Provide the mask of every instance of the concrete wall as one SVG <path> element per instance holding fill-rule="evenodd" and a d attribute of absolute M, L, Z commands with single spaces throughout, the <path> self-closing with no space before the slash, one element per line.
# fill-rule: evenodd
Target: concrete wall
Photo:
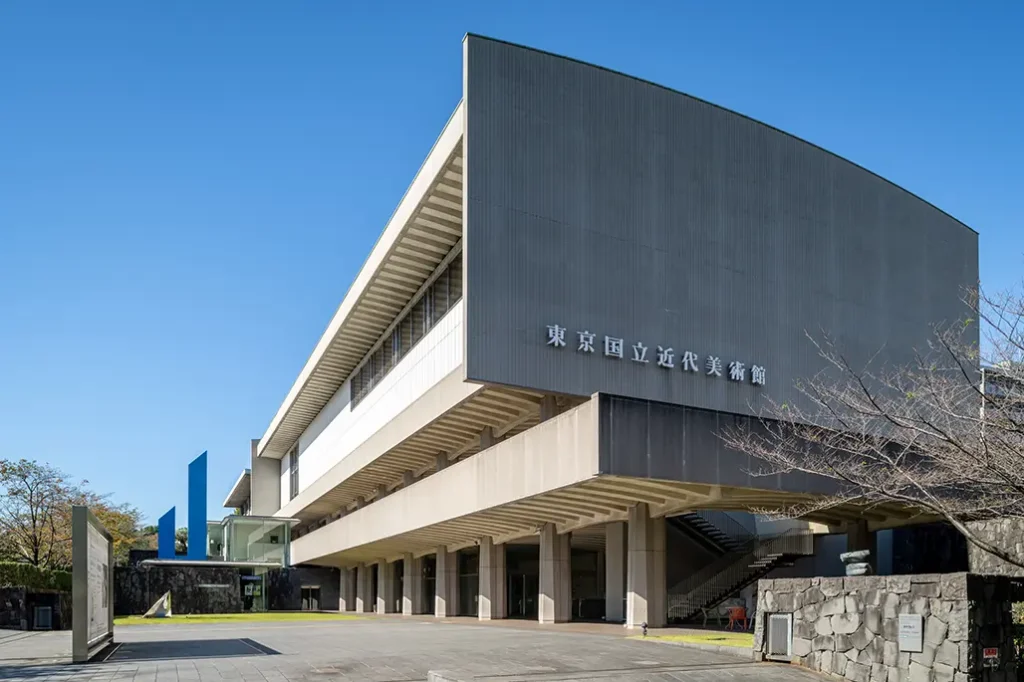
<path fill-rule="evenodd" d="M 834 491 L 835 484 L 828 480 L 797 472 L 765 477 L 753 474 L 761 467 L 750 456 L 727 449 L 720 436 L 723 429 L 745 425 L 756 429 L 760 423 L 751 417 L 602 394 L 599 398 L 600 424 L 600 472 L 606 474 L 802 493 L 828 493 Z"/>
<path fill-rule="evenodd" d="M 716 555 L 680 531 L 671 524 L 666 524 L 666 588 L 670 590 L 679 583 L 716 560 Z"/>
<path fill-rule="evenodd" d="M 290 488 L 290 469 L 291 453 L 284 455 L 279 462 L 279 484 L 280 496 L 282 507 L 288 503 L 291 499 Z"/>
<path fill-rule="evenodd" d="M 252 449 L 250 467 L 250 515 L 274 515 L 281 507 L 282 494 L 280 478 L 280 463 L 275 459 L 256 457 L 256 447 L 260 441 L 253 439 L 251 449 Z"/>
<path fill-rule="evenodd" d="M 271 570 L 266 575 L 267 593 L 267 609 L 273 611 L 295 611 L 302 610 L 301 591 L 302 586 L 320 587 L 319 611 L 335 611 L 339 610 L 340 584 L 340 574 L 338 569 L 326 567 L 292 567 Z"/>
<path fill-rule="evenodd" d="M 835 676 L 858 682 L 882 680 L 952 682 L 1017 680 L 1010 602 L 1020 598 L 1008 579 L 958 573 L 951 574 L 760 580 L 758 587 L 758 617 L 755 629 L 754 653 L 763 653 L 765 613 L 793 613 L 793 662 Z M 923 651 L 902 651 L 899 642 L 899 614 L 916 614 L 923 617 Z M 982 670 L 982 648 L 995 646 L 999 651 L 999 666 L 991 670 Z"/>
<path fill-rule="evenodd" d="M 464 45 L 465 158 L 466 376 L 470 379 L 579 395 L 603 392 L 742 414 L 757 413 L 766 394 L 789 404 L 803 401 L 793 382 L 817 373 L 822 359 L 804 333 L 832 333 L 855 367 L 882 349 L 879 361 L 908 362 L 930 337 L 934 324 L 963 318 L 962 291 L 978 279 L 977 234 L 929 204 L 856 165 L 773 128 L 689 96 L 584 63 L 470 35 Z M 766 367 L 767 386 L 709 376 L 702 369 L 707 355 Z M 603 336 L 623 338 L 625 359 L 604 357 Z M 660 369 L 653 358 L 658 344 L 675 350 L 675 369 Z M 564 349 L 547 345 L 546 326 L 558 324 L 568 330 Z M 701 372 L 682 372 L 678 358 L 686 349 L 699 355 Z M 596 353 L 577 352 L 577 331 L 596 333 Z M 632 362 L 631 345 L 645 344 L 649 363 Z"/>
<path fill-rule="evenodd" d="M 814 536 L 814 555 L 797 559 L 793 562 L 793 566 L 776 568 L 768 574 L 767 578 L 803 578 L 816 576 L 821 577 L 837 577 L 845 575 L 845 565 L 839 560 L 839 555 L 847 550 L 847 536 L 843 534 L 822 534 Z"/>
<path fill-rule="evenodd" d="M 460 366 L 463 358 L 463 305 L 460 300 L 353 409 L 350 400 L 350 382 L 346 382 L 336 393 L 298 440 L 298 450 L 300 454 L 299 491 L 307 487 L 417 400 L 443 378 Z M 283 486 L 287 481 L 287 470 L 283 459 L 280 468 Z"/>

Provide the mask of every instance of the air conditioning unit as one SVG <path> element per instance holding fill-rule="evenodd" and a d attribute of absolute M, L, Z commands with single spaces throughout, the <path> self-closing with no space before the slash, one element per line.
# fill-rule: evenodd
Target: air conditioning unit
<path fill-rule="evenodd" d="M 34 630 L 52 630 L 52 606 L 36 606 L 34 609 Z"/>
<path fill-rule="evenodd" d="M 771 613 L 766 616 L 765 630 L 766 658 L 772 660 L 789 661 L 792 655 L 792 629 L 793 617 L 791 613 Z"/>

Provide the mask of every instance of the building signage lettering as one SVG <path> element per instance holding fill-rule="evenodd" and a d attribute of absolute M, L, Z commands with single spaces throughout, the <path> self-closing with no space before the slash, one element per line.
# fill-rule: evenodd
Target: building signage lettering
<path fill-rule="evenodd" d="M 627 344 L 625 339 L 604 335 L 603 342 L 598 343 L 597 334 L 587 330 L 575 332 L 575 339 L 567 336 L 567 329 L 557 324 L 546 326 L 547 345 L 560 349 L 568 348 L 572 340 L 577 353 L 597 354 L 599 348 L 605 357 L 616 359 L 626 359 L 641 364 L 651 364 L 664 369 L 673 369 L 679 366 L 683 372 L 702 373 L 711 377 L 724 377 L 731 381 L 763 386 L 766 382 L 766 370 L 764 366 L 733 360 L 727 362 L 717 355 L 707 355 L 703 358 L 691 350 L 685 350 L 677 354 L 673 347 L 658 345 L 650 347 L 638 341 L 634 344 Z"/>

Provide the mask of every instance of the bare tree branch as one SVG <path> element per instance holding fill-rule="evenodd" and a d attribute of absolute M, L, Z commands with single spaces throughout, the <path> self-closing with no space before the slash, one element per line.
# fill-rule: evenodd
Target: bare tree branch
<path fill-rule="evenodd" d="M 944 519 L 980 549 L 1024 569 L 1024 557 L 1014 555 L 1010 539 L 1004 544 L 976 535 L 970 522 L 991 517 L 1024 517 L 1024 301 L 1014 291 L 989 297 L 976 289 L 965 296 L 971 315 L 959 324 L 936 329 L 933 341 L 905 367 L 881 367 L 878 354 L 863 367 L 855 367 L 830 338 L 813 339 L 826 369 L 796 385 L 803 399 L 798 405 L 769 402 L 755 427 L 729 427 L 721 435 L 726 444 L 755 458 L 758 476 L 797 472 L 832 480 L 837 493 L 765 512 L 784 517 L 819 515 L 840 506 L 865 509 L 880 505 L 896 506 Z M 985 353 L 975 339 L 986 338 Z"/>

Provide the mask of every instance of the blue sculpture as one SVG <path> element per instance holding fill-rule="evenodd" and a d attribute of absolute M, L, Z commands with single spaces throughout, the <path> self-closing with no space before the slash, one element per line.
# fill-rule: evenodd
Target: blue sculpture
<path fill-rule="evenodd" d="M 158 559 L 173 559 L 176 557 L 175 546 L 175 507 L 171 507 L 158 521 Z"/>
<path fill-rule="evenodd" d="M 188 542 L 187 560 L 207 560 L 207 528 L 206 524 L 207 490 L 207 452 L 205 451 L 190 463 L 188 469 Z"/>

